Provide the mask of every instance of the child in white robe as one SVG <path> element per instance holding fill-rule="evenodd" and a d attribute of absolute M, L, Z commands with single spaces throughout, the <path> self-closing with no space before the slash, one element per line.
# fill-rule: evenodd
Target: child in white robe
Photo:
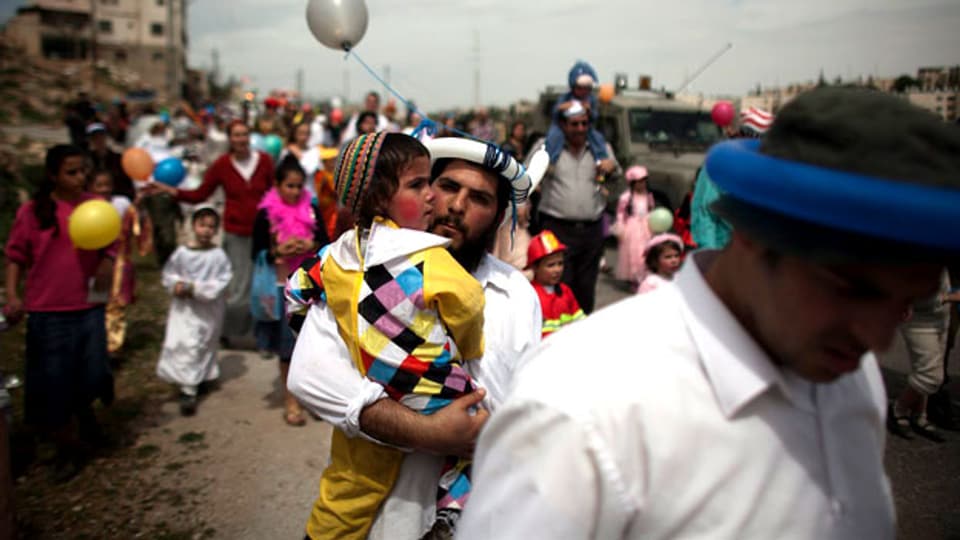
<path fill-rule="evenodd" d="M 201 383 L 218 379 L 219 370 L 216 358 L 226 305 L 225 290 L 232 277 L 231 265 L 224 251 L 212 243 L 220 224 L 220 216 L 212 208 L 202 208 L 193 214 L 191 222 L 196 241 L 192 246 L 179 246 L 163 267 L 162 284 L 173 296 L 170 307 L 163 347 L 157 369 L 159 378 L 180 386 L 180 411 L 185 416 L 194 414 L 196 410 L 198 388 Z"/>

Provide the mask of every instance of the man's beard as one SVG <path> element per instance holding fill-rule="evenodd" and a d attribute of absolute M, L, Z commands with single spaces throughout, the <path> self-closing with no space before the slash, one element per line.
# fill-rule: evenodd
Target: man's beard
<path fill-rule="evenodd" d="M 462 220 L 456 216 L 448 215 L 436 218 L 431 225 L 431 232 L 439 225 L 445 225 L 459 231 L 462 239 L 462 245 L 457 248 L 450 247 L 449 251 L 454 258 L 467 272 L 472 273 L 476 270 L 483 257 L 490 250 L 496 234 L 496 227 L 491 225 L 485 233 L 478 238 L 473 239 L 469 238 L 469 232 Z"/>

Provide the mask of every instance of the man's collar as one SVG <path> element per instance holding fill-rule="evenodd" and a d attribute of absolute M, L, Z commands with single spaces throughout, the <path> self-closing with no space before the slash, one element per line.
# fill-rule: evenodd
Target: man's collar
<path fill-rule="evenodd" d="M 518 271 L 511 266 L 501 261 L 489 253 L 485 253 L 476 269 L 472 274 L 485 290 L 489 285 L 505 293 L 509 293 L 509 286 L 511 274 Z"/>
<path fill-rule="evenodd" d="M 802 389 L 810 386 L 796 377 L 787 377 L 734 316 L 707 283 L 701 269 L 709 263 L 715 252 L 696 252 L 689 257 L 675 280 L 682 300 L 682 313 L 698 351 L 700 359 L 722 411 L 730 419 L 753 400 L 773 387 L 779 388 L 783 395 L 798 408 L 812 410 L 809 395 L 803 395 Z"/>

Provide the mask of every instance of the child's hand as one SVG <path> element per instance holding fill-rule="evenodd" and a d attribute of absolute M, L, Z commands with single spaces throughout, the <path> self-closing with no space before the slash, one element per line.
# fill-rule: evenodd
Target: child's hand
<path fill-rule="evenodd" d="M 99 291 L 106 291 L 110 289 L 112 282 L 114 266 L 114 260 L 109 258 L 104 258 L 99 262 L 94 279 L 94 290 Z"/>
<path fill-rule="evenodd" d="M 298 239 L 292 238 L 278 245 L 276 249 L 277 255 L 284 257 L 289 256 L 295 253 Z"/>
<path fill-rule="evenodd" d="M 298 239 L 296 251 L 295 255 L 302 255 L 311 252 L 313 249 L 313 242 L 309 240 L 305 239 Z"/>
<path fill-rule="evenodd" d="M 173 294 L 178 297 L 183 298 L 188 298 L 192 296 L 192 290 L 191 286 L 187 283 L 183 282 L 179 282 L 175 284 Z"/>
<path fill-rule="evenodd" d="M 3 313 L 9 325 L 15 325 L 22 319 L 24 314 L 22 300 L 17 296 L 12 295 L 8 297 L 8 301 L 6 305 L 3 309 Z"/>

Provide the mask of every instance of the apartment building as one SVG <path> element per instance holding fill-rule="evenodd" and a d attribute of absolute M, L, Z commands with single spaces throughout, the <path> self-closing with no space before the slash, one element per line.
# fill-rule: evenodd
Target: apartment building
<path fill-rule="evenodd" d="M 188 81 L 186 63 L 187 46 L 186 23 L 186 0 L 32 0 L 28 5 L 19 9 L 16 16 L 7 23 L 4 33 L 8 39 L 19 44 L 28 55 L 63 61 L 103 63 L 136 73 L 143 87 L 154 91 L 163 99 L 181 97 Z"/>

